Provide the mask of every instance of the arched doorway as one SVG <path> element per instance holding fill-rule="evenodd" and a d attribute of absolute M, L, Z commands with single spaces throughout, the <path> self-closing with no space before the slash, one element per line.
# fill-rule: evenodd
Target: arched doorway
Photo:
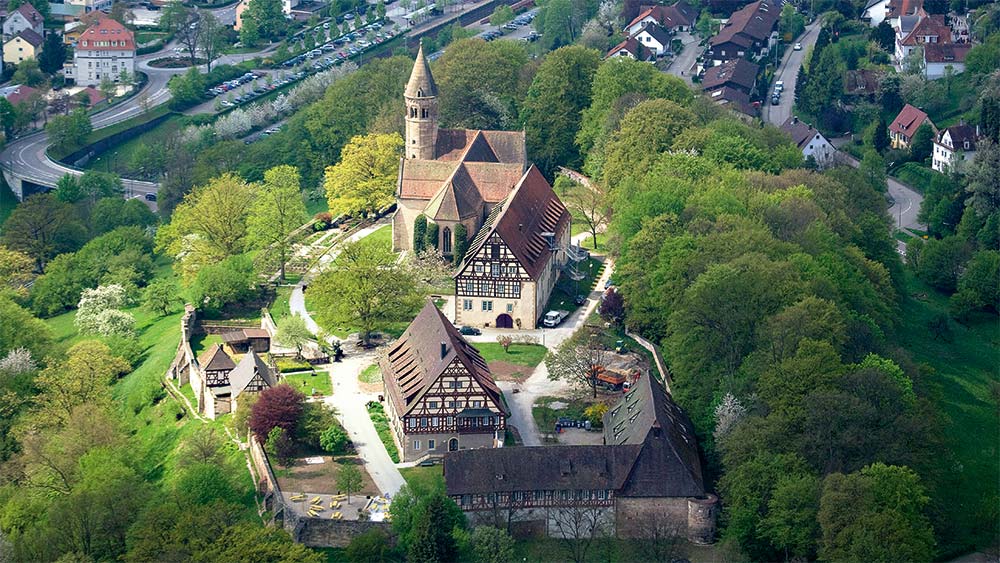
<path fill-rule="evenodd" d="M 448 443 L 448 451 L 458 451 L 459 447 L 457 438 L 451 438 Z"/>
<path fill-rule="evenodd" d="M 450 254 L 452 251 L 452 233 L 449 227 L 445 227 L 442 232 L 442 254 Z"/>
<path fill-rule="evenodd" d="M 496 320 L 495 328 L 513 328 L 513 321 L 511 316 L 505 313 L 499 315 Z"/>

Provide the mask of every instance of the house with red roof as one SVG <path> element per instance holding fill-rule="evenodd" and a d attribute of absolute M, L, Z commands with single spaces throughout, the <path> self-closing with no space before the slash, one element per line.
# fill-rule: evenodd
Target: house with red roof
<path fill-rule="evenodd" d="M 75 49 L 73 62 L 65 66 L 66 78 L 74 80 L 78 85 L 97 86 L 105 79 L 109 79 L 116 83 L 121 81 L 123 72 L 134 76 L 136 47 L 133 32 L 109 17 L 102 15 L 80 35 Z"/>
<path fill-rule="evenodd" d="M 20 103 L 26 103 L 32 95 L 38 92 L 37 89 L 24 85 L 14 85 L 0 89 L 0 94 L 14 106 L 16 106 Z"/>
<path fill-rule="evenodd" d="M 634 36 L 647 24 L 655 24 L 671 32 L 688 31 L 693 27 L 697 20 L 699 12 L 683 0 L 680 0 L 671 5 L 656 5 L 642 6 L 637 16 L 623 29 L 628 36 Z"/>
<path fill-rule="evenodd" d="M 899 149 L 905 149 L 909 147 L 914 135 L 921 125 L 928 123 L 933 128 L 935 127 L 925 112 L 907 103 L 889 126 L 889 134 L 892 148 Z"/>
<path fill-rule="evenodd" d="M 965 69 L 965 62 L 966 56 L 971 49 L 972 45 L 968 43 L 960 44 L 935 44 L 924 44 L 923 61 L 923 71 L 926 79 L 932 80 L 944 77 L 949 66 L 954 74 L 962 73 Z"/>
<path fill-rule="evenodd" d="M 953 44 L 951 28 L 946 23 L 943 15 L 929 15 L 921 9 L 913 15 L 903 15 L 894 21 L 898 22 L 894 28 L 896 32 L 895 47 L 894 54 L 897 64 L 902 64 L 905 59 L 915 48 L 931 45 Z"/>
<path fill-rule="evenodd" d="M 771 0 L 758 0 L 734 12 L 718 33 L 709 40 L 709 57 L 716 64 L 738 58 L 761 53 L 769 48 L 771 35 L 776 29 L 780 15 L 781 5 Z"/>
<path fill-rule="evenodd" d="M 641 44 L 634 36 L 631 36 L 608 51 L 605 58 L 618 57 L 626 57 L 641 61 L 651 61 L 655 60 L 655 53 L 650 49 Z"/>

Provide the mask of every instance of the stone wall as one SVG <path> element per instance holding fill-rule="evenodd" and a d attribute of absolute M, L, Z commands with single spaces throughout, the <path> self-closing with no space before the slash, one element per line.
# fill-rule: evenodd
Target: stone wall
<path fill-rule="evenodd" d="M 618 538 L 639 538 L 662 537 L 669 535 L 679 535 L 694 543 L 701 544 L 709 544 L 714 542 L 718 499 L 712 494 L 703 499 L 693 498 L 650 498 L 616 497 L 616 526 Z"/>

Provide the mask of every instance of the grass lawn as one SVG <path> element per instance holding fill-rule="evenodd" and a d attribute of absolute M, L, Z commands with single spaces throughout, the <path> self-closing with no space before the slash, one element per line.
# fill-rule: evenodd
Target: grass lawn
<path fill-rule="evenodd" d="M 371 384 L 376 384 L 381 383 L 382 379 L 381 373 L 378 364 L 372 364 L 360 372 L 359 376 L 359 380 L 364 383 Z"/>
<path fill-rule="evenodd" d="M 190 382 L 179 388 L 181 393 L 186 397 L 191 404 L 193 408 L 197 408 L 197 399 L 194 391 L 190 383 Z"/>
<path fill-rule="evenodd" d="M 380 246 L 391 250 L 392 243 L 391 238 L 392 236 L 391 225 L 384 225 L 359 241 L 360 244 L 365 245 Z"/>
<path fill-rule="evenodd" d="M 192 351 L 196 357 L 201 355 L 202 352 L 217 344 L 222 344 L 222 339 L 220 334 L 200 334 L 192 337 L 190 344 L 191 344 Z"/>
<path fill-rule="evenodd" d="M 908 350 L 915 361 L 933 368 L 924 384 L 930 386 L 935 402 L 943 412 L 942 435 L 949 449 L 934 459 L 935 465 L 924 479 L 939 511 L 933 522 L 940 535 L 952 539 L 948 544 L 939 545 L 938 559 L 949 559 L 961 553 L 990 545 L 996 540 L 997 507 L 1000 502 L 1000 474 L 998 442 L 995 438 L 1000 434 L 1000 426 L 996 412 L 1000 388 L 997 376 L 997 359 L 1000 355 L 1000 334 L 997 329 L 997 317 L 984 314 L 973 318 L 967 326 L 951 322 L 951 336 L 938 339 L 927 327 L 931 320 L 948 312 L 948 298 L 908 275 L 907 288 L 909 295 L 917 294 L 921 299 L 910 297 L 903 305 L 898 342 Z"/>
<path fill-rule="evenodd" d="M 543 396 L 538 398 L 532 408 L 532 415 L 540 431 L 544 433 L 553 431 L 557 419 L 561 417 L 566 417 L 574 419 L 584 419 L 584 411 L 593 401 L 578 399 L 563 398 L 548 396 Z M 547 406 L 553 402 L 560 402 L 568 404 L 565 408 L 556 410 Z M 600 401 L 600 394 L 597 400 Z"/>
<path fill-rule="evenodd" d="M 582 307 L 574 303 L 575 295 L 582 295 L 587 296 L 593 289 L 604 268 L 604 263 L 592 257 L 578 264 L 578 270 L 585 274 L 584 278 L 577 282 L 570 279 L 564 274 L 558 282 L 550 297 L 545 311 L 556 310 L 563 310 L 571 313 Z"/>
<path fill-rule="evenodd" d="M 411 489 L 422 491 L 438 489 L 443 489 L 444 485 L 443 474 L 443 465 L 437 464 L 432 466 L 419 466 L 399 469 L 400 473 Z"/>
<path fill-rule="evenodd" d="M 329 374 L 325 371 L 315 371 L 317 372 L 286 375 L 281 378 L 283 382 L 300 391 L 304 394 L 308 396 L 318 393 L 325 396 L 332 395 L 332 386 Z"/>
<path fill-rule="evenodd" d="M 544 358 L 547 352 L 547 348 L 543 346 L 535 344 L 512 344 L 509 348 L 509 352 L 505 352 L 500 344 L 487 342 L 488 343 L 475 343 L 474 345 L 488 363 L 502 361 L 532 368 L 538 365 Z"/>
<path fill-rule="evenodd" d="M 148 31 L 139 31 L 135 33 L 135 42 L 140 45 L 159 39 L 165 38 L 168 34 L 166 32 Z"/>
<path fill-rule="evenodd" d="M 386 414 L 382 405 L 376 402 L 368 403 L 367 410 L 377 432 L 387 451 L 391 460 L 395 463 L 399 463 L 400 459 L 399 452 L 395 444 Z"/>
<path fill-rule="evenodd" d="M 275 322 L 286 316 L 290 315 L 289 299 L 294 286 L 278 286 L 276 289 L 276 296 L 269 309 L 271 315 Z"/>
<path fill-rule="evenodd" d="M 306 198 L 305 202 L 307 214 L 313 216 L 318 213 L 329 211 L 328 200 L 325 198 Z"/>
<path fill-rule="evenodd" d="M 580 242 L 580 246 L 589 250 L 602 253 L 606 251 L 607 235 L 605 232 L 598 232 L 597 237 L 597 245 L 595 248 L 593 236 L 588 236 Z M 571 236 L 574 237 L 581 233 L 586 233 L 590 235 L 590 231 L 586 224 L 578 220 L 574 217 L 571 227 Z"/>
<path fill-rule="evenodd" d="M 895 239 L 902 242 L 907 243 L 913 239 L 913 236 L 906 232 L 897 230 L 894 234 Z"/>

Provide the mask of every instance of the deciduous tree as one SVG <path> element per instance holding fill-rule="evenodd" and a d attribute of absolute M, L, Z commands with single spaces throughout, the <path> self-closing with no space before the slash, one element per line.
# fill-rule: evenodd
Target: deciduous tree
<path fill-rule="evenodd" d="M 293 432 L 303 411 L 304 396 L 299 392 L 285 383 L 262 391 L 252 407 L 249 422 L 249 428 L 260 442 L 266 442 L 269 434 L 273 428 L 278 427 L 288 432 Z"/>
<path fill-rule="evenodd" d="M 299 174 L 295 167 L 283 165 L 271 169 L 265 172 L 264 179 L 255 197 L 247 218 L 247 233 L 250 244 L 261 250 L 277 256 L 280 266 L 280 279 L 284 281 L 288 249 L 290 244 L 289 235 L 306 221 L 307 215 L 300 190 Z"/>
<path fill-rule="evenodd" d="M 314 338 L 307 327 L 303 318 L 297 314 L 292 314 L 281 318 L 277 324 L 277 331 L 275 335 L 276 341 L 281 345 L 295 348 L 298 356 L 301 356 L 302 349 L 304 345 Z"/>
<path fill-rule="evenodd" d="M 561 379 L 580 386 L 591 389 L 593 398 L 597 398 L 598 376 L 607 364 L 608 353 L 598 341 L 591 339 L 583 343 L 572 340 L 568 340 L 561 345 L 554 354 L 548 354 L 545 359 L 550 379 Z"/>
<path fill-rule="evenodd" d="M 48 261 L 57 254 L 74 251 L 81 246 L 86 235 L 85 230 L 71 206 L 58 200 L 54 195 L 42 193 L 28 197 L 16 207 L 4 224 L 2 241 L 10 249 L 22 252 L 34 259 L 36 271 L 40 272 L 44 270 Z"/>
<path fill-rule="evenodd" d="M 342 490 L 347 495 L 348 503 L 350 505 L 352 493 L 356 493 L 361 489 L 363 482 L 363 477 L 361 472 L 355 464 L 350 461 L 342 463 L 337 473 L 337 482 L 338 490 Z"/>
<path fill-rule="evenodd" d="M 352 138 L 342 151 L 340 163 L 326 169 L 324 186 L 332 213 L 355 215 L 372 213 L 394 201 L 396 175 L 398 170 L 400 152 L 403 146 L 402 138 L 395 134 L 372 134 Z"/>
<path fill-rule="evenodd" d="M 41 409 L 55 420 L 66 421 L 78 405 L 106 405 L 111 398 L 109 386 L 115 378 L 128 372 L 131 366 L 123 359 L 114 355 L 107 345 L 99 341 L 89 340 L 78 343 L 69 349 L 65 360 L 51 365 L 41 372 L 36 380 L 36 384 L 41 391 L 37 398 L 37 403 Z"/>

